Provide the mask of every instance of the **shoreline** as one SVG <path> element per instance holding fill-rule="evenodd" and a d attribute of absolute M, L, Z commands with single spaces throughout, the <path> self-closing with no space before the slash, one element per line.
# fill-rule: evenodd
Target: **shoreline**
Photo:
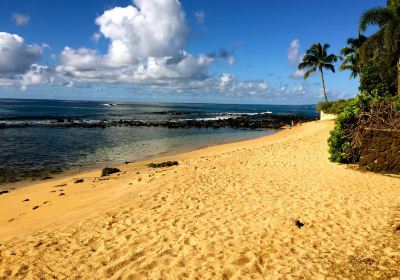
<path fill-rule="evenodd" d="M 324 279 L 341 275 L 346 278 L 367 279 L 371 273 L 400 275 L 400 268 L 396 265 L 400 262 L 399 239 L 395 228 L 400 220 L 400 177 L 359 171 L 354 168 L 329 162 L 326 140 L 334 124 L 329 122 L 312 122 L 265 137 L 209 147 L 172 156 L 159 157 L 155 162 L 178 160 L 179 166 L 155 169 L 144 166 L 149 160 L 121 166 L 121 172 L 100 178 L 100 170 L 85 173 L 58 180 L 41 182 L 0 196 L 0 242 L 1 263 L 0 274 L 16 278 L 31 277 L 118 279 L 122 278 L 143 279 L 176 279 L 180 277 L 194 279 L 201 274 L 204 278 L 265 279 L 291 278 L 308 279 Z M 77 179 L 84 179 L 82 183 L 73 183 Z"/>
<path fill-rule="evenodd" d="M 27 178 L 19 181 L 13 182 L 0 183 L 0 191 L 13 191 L 17 189 L 24 188 L 43 182 L 50 182 L 78 176 L 84 173 L 101 172 L 102 168 L 113 166 L 114 167 L 120 168 L 127 165 L 124 161 L 117 161 L 115 162 L 109 161 L 86 167 L 65 170 L 58 173 L 49 173 L 50 179 L 31 178 Z M 219 143 L 211 144 L 207 144 L 179 149 L 162 152 L 153 155 L 145 156 L 136 160 L 128 160 L 128 165 L 129 164 L 145 162 L 147 163 L 152 160 L 157 160 L 160 158 L 170 157 L 208 148 L 210 147 L 243 142 L 271 136 L 276 134 L 288 128 L 283 127 L 279 129 L 265 129 L 266 135 L 259 136 L 249 137 L 245 139 L 237 140 L 223 140 Z"/>
<path fill-rule="evenodd" d="M 170 155 L 158 156 L 152 158 L 126 164 L 116 164 L 112 167 L 120 168 L 121 172 L 110 176 L 119 176 L 125 172 L 134 173 L 150 171 L 158 172 L 158 170 L 149 168 L 146 165 L 152 162 L 177 161 L 181 164 L 183 162 L 194 158 L 196 159 L 211 155 L 222 150 L 233 150 L 264 142 L 270 143 L 292 135 L 302 130 L 304 125 L 298 126 L 291 129 L 283 128 L 279 131 L 273 134 L 244 140 L 210 146 Z M 54 186 L 66 184 L 74 186 L 74 181 L 82 178 L 89 179 L 101 179 L 101 172 L 102 168 L 94 168 L 71 174 L 67 174 L 63 172 L 64 176 L 46 180 L 16 182 L 21 184 L 13 189 L 7 194 L 0 196 L 0 202 L 11 196 L 19 197 L 13 201 L 15 202 L 24 200 L 33 193 L 35 197 L 40 196 L 48 197 L 44 190 L 50 189 Z M 17 226 L 11 232 L 17 233 L 17 237 L 23 236 L 42 226 L 38 226 L 34 224 L 30 224 L 29 230 L 25 233 L 21 233 Z M 10 219 L 16 219 L 10 216 L 0 220 L 0 242 L 8 234 L 1 231 L 2 225 L 7 224 Z M 2 204 L 0 203 L 0 212 L 2 212 Z M 59 219 L 52 219 L 57 223 Z M 41 200 L 47 201 L 46 198 L 41 198 Z M 27 225 L 21 225 L 26 229 Z M 10 212 L 5 209 L 3 212 Z M 55 217 L 51 212 L 50 216 Z"/>

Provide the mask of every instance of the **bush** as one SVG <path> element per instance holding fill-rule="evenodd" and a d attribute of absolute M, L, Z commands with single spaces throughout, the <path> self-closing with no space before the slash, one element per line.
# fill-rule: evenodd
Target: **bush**
<path fill-rule="evenodd" d="M 363 112 L 368 111 L 372 103 L 376 102 L 377 98 L 376 98 L 364 93 L 365 94 L 360 94 L 355 98 L 350 101 L 344 111 L 340 114 L 336 120 L 334 129 L 330 132 L 330 136 L 328 140 L 330 157 L 330 160 L 334 162 L 346 163 L 358 161 L 356 154 L 352 152 L 352 139 L 350 138 L 350 134 L 356 126 L 358 121 L 358 116 Z"/>
<path fill-rule="evenodd" d="M 324 101 L 317 104 L 317 111 L 321 112 L 322 111 L 325 113 L 338 115 L 344 111 L 346 107 L 349 103 L 351 99 L 347 100 L 345 100 L 341 99 L 341 100 L 334 101 L 332 102 L 328 102 Z"/>

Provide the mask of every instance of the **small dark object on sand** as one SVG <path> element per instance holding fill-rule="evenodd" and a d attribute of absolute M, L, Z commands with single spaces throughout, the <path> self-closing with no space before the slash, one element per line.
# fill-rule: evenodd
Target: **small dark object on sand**
<path fill-rule="evenodd" d="M 21 202 L 26 202 L 30 201 L 30 199 L 26 199 Z"/>
<path fill-rule="evenodd" d="M 68 185 L 66 184 L 61 184 L 54 186 L 55 187 L 63 187 Z"/>
<path fill-rule="evenodd" d="M 121 171 L 117 168 L 113 168 L 107 167 L 103 169 L 102 172 L 101 176 L 108 176 L 108 175 L 120 172 Z"/>
<path fill-rule="evenodd" d="M 41 179 L 42 180 L 47 180 L 52 179 L 54 178 L 50 176 L 46 176 Z"/>
<path fill-rule="evenodd" d="M 35 206 L 31 209 L 34 210 L 35 210 L 39 208 L 39 206 Z"/>
<path fill-rule="evenodd" d="M 75 184 L 79 183 L 83 183 L 84 181 L 84 179 L 79 179 L 74 182 Z"/>
<path fill-rule="evenodd" d="M 7 190 L 3 191 L 0 191 L 0 195 L 5 194 L 10 192 Z"/>
<path fill-rule="evenodd" d="M 130 164 L 131 162 L 130 161 L 126 161 L 125 164 Z"/>
<path fill-rule="evenodd" d="M 178 165 L 178 162 L 176 161 L 165 161 L 167 162 L 155 163 L 151 163 L 146 166 L 153 168 L 158 168 L 174 166 Z"/>
<path fill-rule="evenodd" d="M 296 220 L 295 223 L 295 225 L 299 228 L 304 227 L 302 226 L 306 225 L 299 220 Z"/>
<path fill-rule="evenodd" d="M 400 225 L 398 225 L 395 229 L 395 231 L 400 232 Z"/>
<path fill-rule="evenodd" d="M 60 193 L 59 196 L 64 196 L 66 194 L 64 193 Z"/>

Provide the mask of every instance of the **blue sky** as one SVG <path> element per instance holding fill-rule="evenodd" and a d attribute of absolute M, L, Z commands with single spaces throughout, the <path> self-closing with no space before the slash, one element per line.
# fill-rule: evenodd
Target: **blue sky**
<path fill-rule="evenodd" d="M 358 21 L 362 11 L 372 7 L 385 5 L 385 0 L 346 0 L 327 1 L 315 0 L 301 1 L 187 0 L 145 0 L 125 1 L 89 0 L 85 1 L 21 0 L 2 0 L 0 4 L 0 66 L 0 97 L 152 101 L 295 104 L 315 103 L 322 99 L 320 77 L 316 75 L 305 82 L 301 77 L 293 78 L 297 64 L 305 50 L 314 42 L 330 43 L 332 52 L 337 54 L 345 44 L 347 38 L 356 36 L 358 31 Z M 334 99 L 350 97 L 357 93 L 358 80 L 349 80 L 349 72 L 327 73 L 328 98 Z M 287 59 L 290 52 L 292 60 Z"/>

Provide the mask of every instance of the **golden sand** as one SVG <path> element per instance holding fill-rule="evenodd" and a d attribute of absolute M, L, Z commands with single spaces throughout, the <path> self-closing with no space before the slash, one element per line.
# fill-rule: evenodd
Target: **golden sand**
<path fill-rule="evenodd" d="M 146 161 L 120 166 L 122 172 L 101 179 L 99 170 L 71 177 L 38 183 L 0 196 L 0 279 L 231 279 L 368 279 L 400 277 L 400 231 L 395 230 L 400 223 L 400 177 L 362 172 L 355 167 L 335 164 L 328 161 L 327 143 L 331 122 L 310 123 L 265 138 L 217 146 L 157 160 L 178 160 L 180 164 L 176 167 L 153 169 L 145 167 Z M 294 224 L 297 219 L 305 225 L 300 228 Z M 84 179 L 84 183 L 73 183 L 80 178 Z"/>

